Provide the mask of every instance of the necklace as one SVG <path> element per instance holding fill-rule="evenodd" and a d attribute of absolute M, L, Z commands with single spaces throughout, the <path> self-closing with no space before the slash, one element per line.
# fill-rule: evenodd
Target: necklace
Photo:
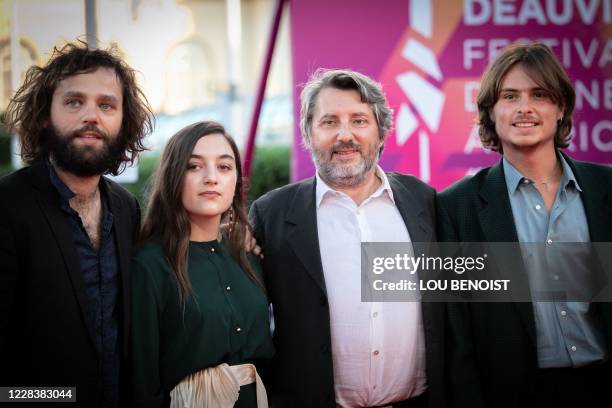
<path fill-rule="evenodd" d="M 553 175 L 545 179 L 540 180 L 539 182 L 535 182 L 536 184 L 540 184 L 544 186 L 545 191 L 548 191 L 548 185 L 552 183 L 559 182 L 560 180 L 560 174 L 553 174 Z"/>
<path fill-rule="evenodd" d="M 548 191 L 548 185 L 551 181 L 552 177 L 550 177 L 550 178 L 539 181 L 539 184 L 543 185 L 545 190 Z"/>

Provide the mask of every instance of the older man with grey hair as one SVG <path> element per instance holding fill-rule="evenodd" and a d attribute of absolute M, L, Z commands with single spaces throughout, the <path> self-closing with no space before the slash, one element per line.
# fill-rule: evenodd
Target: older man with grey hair
<path fill-rule="evenodd" d="M 270 192 L 253 203 L 250 214 L 256 237 L 264 252 L 263 264 L 269 297 L 274 307 L 276 356 L 274 361 L 270 385 L 273 407 L 373 407 L 378 406 L 411 407 L 442 406 L 444 398 L 442 390 L 442 332 L 443 312 L 439 305 L 415 302 L 361 302 L 361 242 L 427 242 L 435 239 L 434 190 L 414 177 L 384 172 L 378 164 L 392 121 L 392 113 L 380 84 L 357 72 L 346 70 L 318 70 L 304 87 L 301 96 L 301 127 L 304 144 L 310 152 L 317 169 L 315 177 Z"/>

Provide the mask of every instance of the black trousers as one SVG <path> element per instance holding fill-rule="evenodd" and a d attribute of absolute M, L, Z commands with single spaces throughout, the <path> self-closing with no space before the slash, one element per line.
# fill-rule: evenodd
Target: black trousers
<path fill-rule="evenodd" d="M 534 402 L 533 406 L 540 408 L 608 407 L 612 406 L 612 364 L 609 359 L 608 362 L 575 368 L 562 368 L 538 369 L 535 382 Z"/>
<path fill-rule="evenodd" d="M 383 407 L 400 408 L 427 408 L 427 391 L 422 394 L 416 397 L 386 405 Z M 378 408 L 377 406 L 373 408 Z"/>

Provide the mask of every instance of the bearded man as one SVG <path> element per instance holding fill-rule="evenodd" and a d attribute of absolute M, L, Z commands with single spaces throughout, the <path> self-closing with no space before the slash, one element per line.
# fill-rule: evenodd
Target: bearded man
<path fill-rule="evenodd" d="M 0 369 L 0 386 L 21 387 L 76 387 L 70 406 L 95 407 L 116 407 L 124 400 L 125 356 L 129 323 L 129 264 L 132 246 L 139 232 L 140 214 L 137 200 L 120 186 L 104 177 L 106 173 L 117 175 L 143 150 L 143 139 L 152 127 L 152 112 L 135 80 L 134 71 L 117 56 L 116 50 L 90 50 L 83 42 L 56 49 L 45 67 L 32 66 L 28 71 L 24 83 L 11 100 L 6 115 L 6 125 L 19 135 L 22 158 L 28 166 L 0 179 Z"/>
<path fill-rule="evenodd" d="M 381 406 L 408 407 L 443 406 L 442 340 L 443 308 L 438 305 L 422 302 L 361 302 L 361 242 L 427 242 L 435 240 L 434 190 L 412 176 L 386 173 L 377 165 L 392 121 L 392 112 L 379 84 L 362 74 L 347 70 L 320 70 L 315 73 L 301 93 L 301 127 L 304 143 L 310 151 L 317 170 L 314 178 L 269 192 L 253 203 L 250 214 L 255 230 L 255 236 L 263 251 L 263 266 L 269 296 L 274 308 L 276 356 L 272 367 L 271 392 L 272 404 L 276 407 L 368 407 Z"/>

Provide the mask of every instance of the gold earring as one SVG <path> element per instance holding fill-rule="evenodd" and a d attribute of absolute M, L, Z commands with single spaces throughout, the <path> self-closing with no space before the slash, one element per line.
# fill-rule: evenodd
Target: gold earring
<path fill-rule="evenodd" d="M 233 206 L 231 206 L 228 211 L 229 213 L 229 225 L 228 230 L 229 236 L 231 236 L 234 228 L 234 211 Z"/>

